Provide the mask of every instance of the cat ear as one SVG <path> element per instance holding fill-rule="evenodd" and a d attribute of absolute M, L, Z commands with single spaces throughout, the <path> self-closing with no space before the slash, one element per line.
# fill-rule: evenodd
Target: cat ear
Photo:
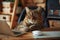
<path fill-rule="evenodd" d="M 28 7 L 25 7 L 26 11 L 27 14 L 29 11 L 30 11 Z"/>

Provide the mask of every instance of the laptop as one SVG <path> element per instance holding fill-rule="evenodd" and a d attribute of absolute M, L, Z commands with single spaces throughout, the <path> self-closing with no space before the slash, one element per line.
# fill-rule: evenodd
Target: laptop
<path fill-rule="evenodd" d="M 22 32 L 12 31 L 6 21 L 1 21 L 0 19 L 0 34 L 3 34 L 11 36 L 18 36 L 24 34 L 24 32 Z"/>

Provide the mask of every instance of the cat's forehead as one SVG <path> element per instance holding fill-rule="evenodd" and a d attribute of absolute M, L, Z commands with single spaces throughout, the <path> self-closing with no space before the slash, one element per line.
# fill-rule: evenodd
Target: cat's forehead
<path fill-rule="evenodd" d="M 33 10 L 28 8 L 27 6 L 26 8 L 26 13 L 28 14 L 37 13 L 41 12 L 41 8 L 39 6 L 37 9 L 33 9 Z"/>

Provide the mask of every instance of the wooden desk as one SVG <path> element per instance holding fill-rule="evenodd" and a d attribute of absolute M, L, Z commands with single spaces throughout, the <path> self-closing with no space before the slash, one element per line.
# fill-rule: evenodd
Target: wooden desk
<path fill-rule="evenodd" d="M 60 40 L 60 38 L 44 38 L 34 39 L 31 32 L 29 32 L 25 34 L 18 37 L 13 37 L 4 35 L 0 35 L 0 39 L 3 40 Z M 55 30 L 60 31 L 60 28 L 48 28 L 46 29 L 47 28 L 40 30 L 42 31 L 57 31 Z"/>

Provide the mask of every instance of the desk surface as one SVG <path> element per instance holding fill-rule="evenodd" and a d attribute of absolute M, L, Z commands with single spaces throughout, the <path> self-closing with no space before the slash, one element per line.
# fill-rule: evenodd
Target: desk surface
<path fill-rule="evenodd" d="M 13 40 L 17 39 L 18 40 L 18 39 L 25 40 L 25 39 L 34 40 L 34 39 L 31 32 L 29 32 L 25 34 L 18 37 L 13 37 L 5 35 L 0 35 L 0 39 L 1 37 L 3 39 L 4 37 L 4 40 L 6 39 Z M 60 31 L 60 28 L 44 28 L 46 29 L 42 29 L 41 31 Z M 53 38 L 54 40 L 58 38 Z M 49 39 L 50 39 L 50 38 L 49 37 Z"/>

